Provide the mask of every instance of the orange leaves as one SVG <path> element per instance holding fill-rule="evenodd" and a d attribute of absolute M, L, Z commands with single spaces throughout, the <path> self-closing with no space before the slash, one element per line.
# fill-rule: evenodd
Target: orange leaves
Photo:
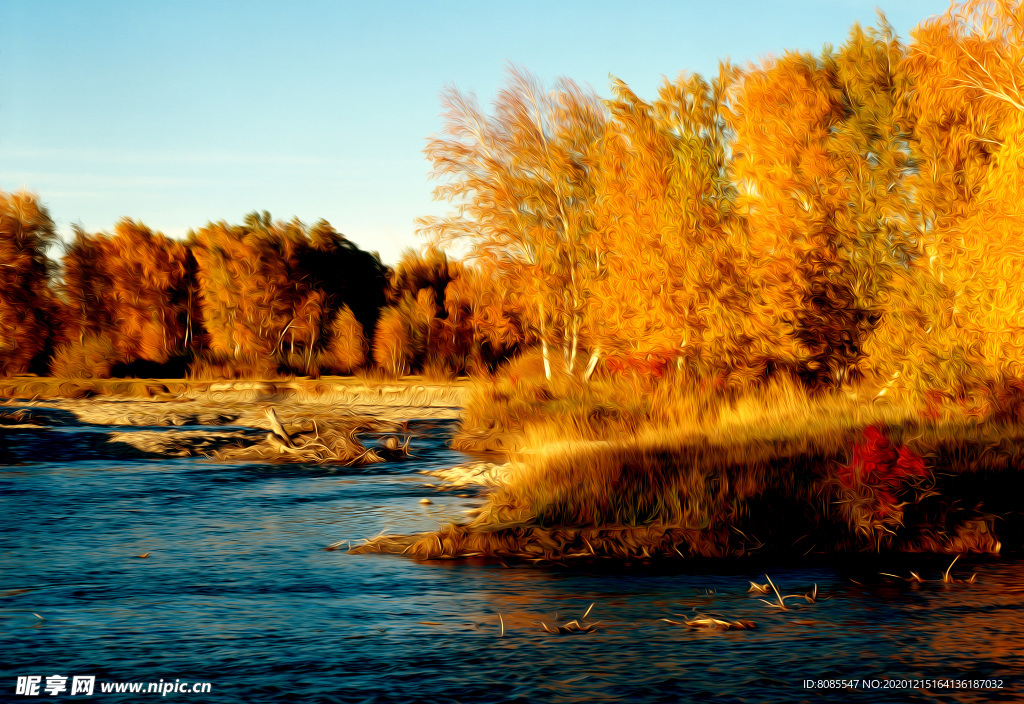
<path fill-rule="evenodd" d="M 367 359 L 369 349 L 362 327 L 349 307 L 344 305 L 335 315 L 331 323 L 329 336 L 330 341 L 320 362 L 326 370 L 341 374 L 350 374 L 364 365 Z"/>
<path fill-rule="evenodd" d="M 916 84 L 907 101 L 906 113 L 916 124 L 918 170 L 912 188 L 920 210 L 919 238 L 922 263 L 937 281 L 938 314 L 933 325 L 945 359 L 939 369 L 957 364 L 956 385 L 971 386 L 988 377 L 1024 373 L 1024 322 L 1018 312 L 1024 308 L 1024 254 L 1017 242 L 1024 223 L 1024 181 L 1020 171 L 1024 139 L 1024 104 L 1020 91 L 1024 84 L 1024 6 L 1016 0 L 969 0 L 952 5 L 948 14 L 919 25 L 905 63 Z"/>
<path fill-rule="evenodd" d="M 825 146 L 829 131 L 842 115 L 841 95 L 831 86 L 825 71 L 813 57 L 791 54 L 745 75 L 736 103 L 733 121 L 736 132 L 735 178 L 738 188 L 738 205 L 748 220 L 750 228 L 750 255 L 753 260 L 786 262 L 795 267 L 800 256 L 825 242 L 813 240 L 823 229 L 828 213 L 821 202 L 838 183 Z"/>
<path fill-rule="evenodd" d="M 209 225 L 195 233 L 192 248 L 197 261 L 202 306 L 211 352 L 232 360 L 241 368 L 264 374 L 276 372 L 276 358 L 294 316 L 290 315 L 294 302 L 286 295 L 290 284 L 287 268 L 288 245 L 292 240 L 270 222 L 269 213 L 262 217 L 252 214 L 244 225 L 232 227 L 223 222 Z"/>
<path fill-rule="evenodd" d="M 194 261 L 183 243 L 153 232 L 141 223 L 125 218 L 118 222 L 112 235 L 102 234 L 91 235 L 80 230 L 65 257 L 64 293 L 70 305 L 72 343 L 79 345 L 84 355 L 87 336 L 106 335 L 113 346 L 115 358 L 128 364 L 142 360 L 162 364 L 185 353 L 194 335 L 196 307 L 194 301 Z"/>
<path fill-rule="evenodd" d="M 765 301 L 779 313 L 797 345 L 798 370 L 811 385 L 832 385 L 859 378 L 865 370 L 864 348 L 878 323 L 885 317 L 890 287 L 914 265 L 914 195 L 908 187 L 916 168 L 912 158 L 912 125 L 900 121 L 899 107 L 911 82 L 902 63 L 905 51 L 883 20 L 882 29 L 864 31 L 855 25 L 846 44 L 817 56 L 789 54 L 751 70 L 744 78 L 734 98 L 735 170 L 739 206 L 747 224 L 747 255 Z"/>
<path fill-rule="evenodd" d="M 214 360 L 241 375 L 275 375 L 279 373 L 317 374 L 322 363 L 334 371 L 356 362 L 361 344 L 357 338 L 339 342 L 336 336 L 340 328 L 355 332 L 349 323 L 337 323 L 338 310 L 347 304 L 364 331 L 371 330 L 379 308 L 383 303 L 384 271 L 378 258 L 360 251 L 323 221 L 310 229 L 298 220 L 274 222 L 267 212 L 250 214 L 243 224 L 212 223 L 192 235 L 190 245 L 197 261 L 202 310 L 209 339 L 210 353 Z"/>
<path fill-rule="evenodd" d="M 681 366 L 710 374 L 743 349 L 756 358 L 765 345 L 749 345 L 751 338 L 744 333 L 743 319 L 751 320 L 750 285 L 738 263 L 734 236 L 739 227 L 732 209 L 733 188 L 729 180 L 729 140 L 724 115 L 726 87 L 738 77 L 731 67 L 723 66 L 718 79 L 708 84 L 699 76 L 681 76 L 674 82 L 665 82 L 655 103 L 646 103 L 619 81 L 612 83 L 616 99 L 608 102 L 611 116 L 601 155 L 595 211 L 595 247 L 600 250 L 605 274 L 594 286 L 595 335 L 609 355 L 605 368 L 612 372 L 632 369 L 648 375 L 660 375 L 668 365 L 651 359 L 687 359 Z M 761 329 L 756 334 L 765 342 L 772 336 Z"/>
<path fill-rule="evenodd" d="M 429 248 L 422 253 L 408 250 L 393 272 L 387 296 L 391 303 L 378 325 L 373 358 L 381 368 L 392 374 L 419 373 L 438 378 L 447 378 L 468 372 L 484 374 L 523 342 L 520 316 L 509 301 L 511 297 L 494 270 L 486 268 L 481 262 L 470 264 L 448 259 L 440 250 Z"/>
<path fill-rule="evenodd" d="M 915 31 L 912 57 L 916 74 L 921 77 L 920 85 L 922 106 L 940 120 L 968 103 L 979 102 L 985 112 L 1024 111 L 1024 84 L 1020 81 L 1024 70 L 1024 4 L 1017 0 L 967 0 L 952 5 L 947 15 L 922 23 Z"/>
<path fill-rule="evenodd" d="M 392 376 L 397 377 L 408 373 L 412 352 L 409 327 L 398 308 L 389 307 L 384 309 L 378 322 L 374 338 L 373 358 L 376 364 Z"/>
<path fill-rule="evenodd" d="M 0 190 L 0 376 L 22 373 L 28 370 L 36 356 L 43 351 L 53 335 L 57 303 L 48 287 L 51 263 L 46 254 L 46 249 L 55 239 L 52 220 L 36 196 L 27 192 L 7 193 Z"/>

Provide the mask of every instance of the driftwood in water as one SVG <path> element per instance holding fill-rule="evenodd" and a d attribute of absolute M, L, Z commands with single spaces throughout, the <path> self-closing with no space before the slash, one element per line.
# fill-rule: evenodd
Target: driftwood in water
<path fill-rule="evenodd" d="M 286 431 L 278 418 L 274 409 L 271 407 L 266 409 L 266 414 L 273 432 L 284 446 L 290 449 L 294 449 L 296 445 L 287 431 Z"/>
<path fill-rule="evenodd" d="M 329 463 L 349 466 L 380 462 L 407 456 L 408 439 L 403 446 L 396 438 L 378 452 L 363 445 L 357 437 L 357 432 L 361 430 L 375 430 L 374 424 L 366 419 L 350 418 L 328 418 L 326 424 L 322 425 L 312 418 L 306 418 L 298 429 L 293 421 L 291 433 L 286 429 L 274 409 L 267 407 L 265 412 L 270 428 L 263 442 L 245 448 L 233 449 L 218 454 L 218 459 L 237 460 L 265 460 L 317 464 Z"/>

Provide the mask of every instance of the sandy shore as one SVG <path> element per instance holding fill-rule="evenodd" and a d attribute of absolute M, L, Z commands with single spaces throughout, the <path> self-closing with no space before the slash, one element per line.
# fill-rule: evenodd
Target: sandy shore
<path fill-rule="evenodd" d="M 367 463 L 401 455 L 405 420 L 456 419 L 462 403 L 463 386 L 459 383 L 439 384 L 413 379 L 371 385 L 350 379 L 336 380 L 185 382 L 178 380 L 66 380 L 26 377 L 0 381 L 0 434 L 32 433 L 36 444 L 42 444 L 44 431 L 79 426 L 101 431 L 112 454 L 137 452 L 171 457 L 204 456 L 232 460 L 272 460 L 299 462 Z M 357 433 L 394 434 L 380 439 L 380 447 L 365 447 L 357 437 Z M 276 429 L 267 412 L 272 411 L 283 426 Z"/>
<path fill-rule="evenodd" d="M 338 413 L 374 417 L 382 420 L 449 419 L 458 417 L 465 393 L 465 382 L 435 383 L 412 377 L 390 382 L 371 383 L 348 377 L 276 381 L 94 380 L 71 380 L 36 377 L 17 377 L 0 381 L 0 404 L 21 407 L 42 406 L 67 410 L 86 423 L 142 425 L 219 425 L 230 424 L 251 425 L 268 405 L 313 413 Z"/>

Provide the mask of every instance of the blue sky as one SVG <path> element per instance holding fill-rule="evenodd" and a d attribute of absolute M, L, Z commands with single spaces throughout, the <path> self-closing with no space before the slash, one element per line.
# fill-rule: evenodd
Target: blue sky
<path fill-rule="evenodd" d="M 507 61 L 523 66 L 548 83 L 564 75 L 607 95 L 609 73 L 624 79 L 641 97 L 653 97 L 663 76 L 675 77 L 681 71 L 713 73 L 720 58 L 743 64 L 792 49 L 817 50 L 825 43 L 841 44 L 853 22 L 874 24 L 876 3 L 869 0 L 742 2 L 447 2 L 253 2 L 0 0 L 0 190 L 27 188 L 39 194 L 64 234 L 77 222 L 90 231 L 110 229 L 119 217 L 130 216 L 175 237 L 212 220 L 238 221 L 252 210 L 269 210 L 275 218 L 326 219 L 358 245 L 394 263 L 406 247 L 417 246 L 414 218 L 444 212 L 445 206 L 432 201 L 429 165 L 422 153 L 427 138 L 441 128 L 439 93 L 449 83 L 488 102 L 503 82 Z M 903 39 L 921 19 L 946 11 L 948 3 L 938 0 L 899 0 L 880 5 Z"/>

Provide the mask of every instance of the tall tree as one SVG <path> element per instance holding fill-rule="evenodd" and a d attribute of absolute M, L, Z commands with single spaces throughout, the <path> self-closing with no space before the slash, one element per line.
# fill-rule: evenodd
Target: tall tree
<path fill-rule="evenodd" d="M 847 204 L 834 210 L 836 227 L 850 234 L 849 253 L 845 259 L 856 307 L 868 314 L 850 339 L 859 340 L 855 371 L 873 382 L 882 395 L 894 388 L 919 391 L 934 384 L 944 355 L 937 331 L 936 316 L 943 289 L 928 261 L 929 228 L 924 226 L 922 186 L 926 178 L 920 157 L 918 120 L 906 110 L 907 101 L 916 93 L 916 77 L 909 72 L 908 51 L 881 13 L 878 28 L 853 27 L 846 43 L 831 55 L 837 84 L 842 92 L 846 113 L 830 134 L 826 145 Z"/>
<path fill-rule="evenodd" d="M 882 29 L 865 32 L 856 26 L 847 44 L 837 52 L 827 48 L 820 57 L 791 53 L 749 71 L 737 96 L 735 114 L 735 174 L 739 204 L 749 230 L 746 249 L 766 297 L 788 326 L 798 347 L 800 373 L 811 386 L 832 385 L 862 376 L 866 342 L 881 316 L 894 272 L 908 269 L 914 242 L 906 209 L 908 176 L 913 172 L 907 127 L 901 126 L 895 111 L 905 87 L 898 74 L 903 49 L 882 17 Z"/>
<path fill-rule="evenodd" d="M 441 333 L 453 359 L 458 361 L 452 366 L 455 372 L 485 373 L 501 361 L 511 356 L 527 342 L 520 316 L 514 308 L 510 295 L 496 272 L 478 264 L 463 267 L 456 278 L 449 283 L 445 290 L 444 308 L 446 312 Z"/>
<path fill-rule="evenodd" d="M 363 366 L 366 362 L 369 350 L 367 341 L 362 328 L 349 306 L 344 306 L 336 312 L 331 323 L 330 340 L 321 361 L 325 371 L 341 374 L 350 374 Z"/>
<path fill-rule="evenodd" d="M 312 326 L 298 316 L 308 288 L 300 278 L 292 275 L 298 247 L 303 243 L 298 224 L 274 223 L 268 213 L 252 213 L 241 226 L 231 226 L 223 222 L 209 225 L 195 233 L 190 244 L 197 260 L 203 313 L 210 339 L 210 350 L 221 359 L 228 361 L 241 372 L 262 375 L 275 374 L 286 359 L 290 345 L 294 353 L 296 330 L 300 333 L 300 351 L 310 340 Z"/>
<path fill-rule="evenodd" d="M 195 262 L 185 245 L 128 218 L 124 218 L 116 224 L 112 235 L 100 234 L 91 235 L 79 229 L 65 256 L 63 290 L 69 309 L 70 337 L 82 343 L 87 335 L 106 334 L 121 361 L 130 365 L 145 362 L 162 365 L 175 358 L 181 358 L 195 349 L 198 329 L 195 272 Z"/>
<path fill-rule="evenodd" d="M 1011 0 L 970 0 L 953 4 L 947 14 L 919 25 L 907 59 L 917 87 L 908 103 L 908 114 L 917 121 L 921 167 L 918 182 L 923 238 L 929 265 L 943 286 L 941 308 L 935 324 L 946 343 L 945 355 L 958 370 L 960 385 L 968 387 L 992 376 L 1024 374 L 1024 258 L 1018 239 L 1024 223 L 1024 93 L 1024 3 Z"/>
<path fill-rule="evenodd" d="M 383 310 L 379 319 L 374 339 L 373 354 L 374 361 L 378 367 L 386 371 L 396 378 L 408 373 L 413 356 L 409 320 L 398 308 L 389 306 Z"/>
<path fill-rule="evenodd" d="M 45 252 L 55 239 L 53 223 L 46 209 L 34 194 L 23 191 L 12 193 L 0 191 L 0 376 L 28 372 L 34 359 L 52 345 L 57 311 L 56 301 L 49 286 L 53 265 Z"/>
<path fill-rule="evenodd" d="M 572 370 L 585 320 L 590 286 L 598 266 L 598 255 L 589 244 L 595 188 L 595 156 L 605 128 L 606 113 L 596 95 L 563 78 L 547 93 L 534 77 L 519 69 L 509 68 L 508 83 L 495 100 L 493 116 L 485 114 L 473 96 L 449 88 L 441 98 L 446 109 L 444 135 L 431 139 L 425 152 L 434 164 L 433 176 L 442 183 L 435 188 L 435 197 L 453 203 L 459 210 L 448 217 L 421 219 L 421 229 L 443 243 L 468 242 L 473 257 L 494 262 L 510 281 L 510 289 L 521 293 L 536 313 L 531 322 L 539 332 L 549 377 L 549 348 L 562 342 L 567 369 Z"/>
<path fill-rule="evenodd" d="M 614 99 L 608 102 L 612 116 L 603 147 L 595 218 L 598 249 L 603 253 L 605 276 L 595 287 L 595 337 L 612 356 L 632 358 L 634 362 L 665 362 L 670 359 L 693 376 L 706 377 L 760 366 L 763 373 L 767 358 L 779 355 L 777 347 L 765 348 L 771 340 L 770 318 L 754 316 L 747 277 L 737 263 L 739 259 L 733 240 L 735 221 L 729 159 L 730 132 L 724 115 L 727 94 L 739 75 L 734 68 L 723 64 L 718 77 L 709 83 L 698 75 L 682 75 L 674 82 L 665 81 L 654 103 L 642 101 L 621 81 L 613 82 Z"/>

